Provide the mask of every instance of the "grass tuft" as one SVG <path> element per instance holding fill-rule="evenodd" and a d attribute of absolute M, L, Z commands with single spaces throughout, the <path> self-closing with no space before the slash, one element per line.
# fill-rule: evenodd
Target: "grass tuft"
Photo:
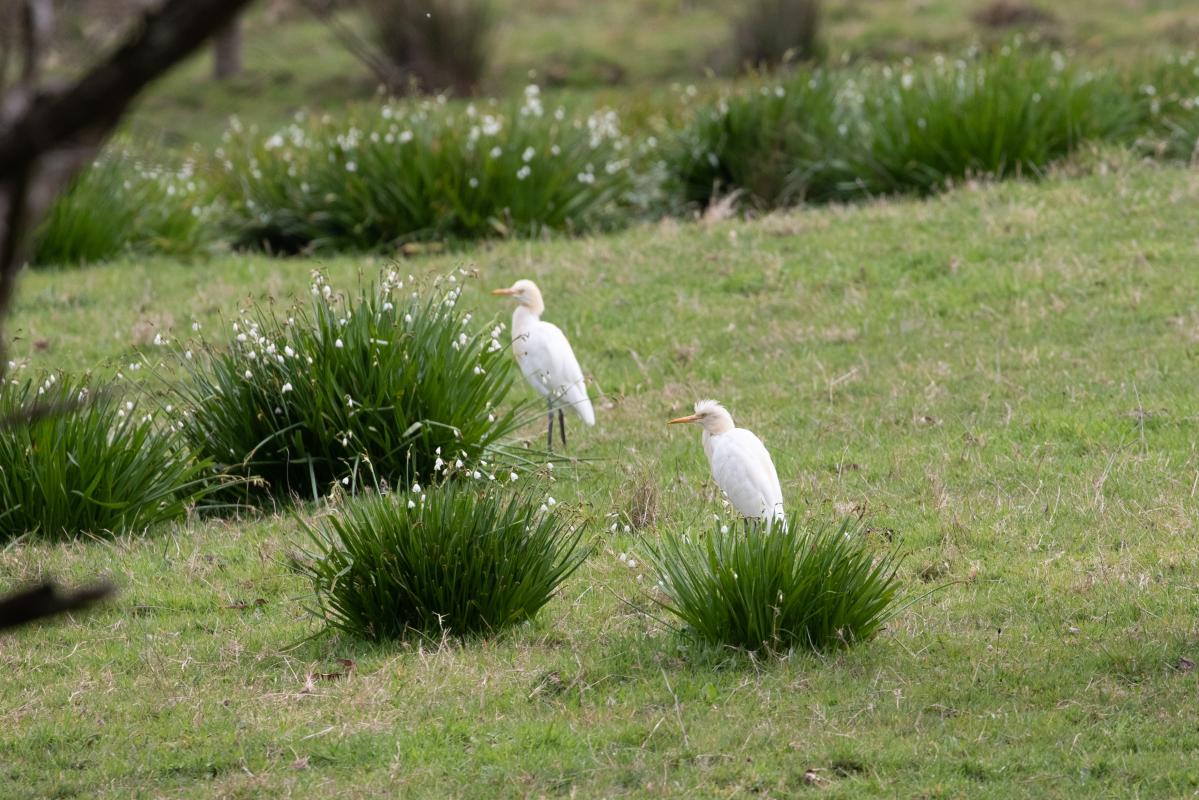
<path fill-rule="evenodd" d="M 449 106 L 437 100 L 365 107 L 335 121 L 326 117 L 297 124 L 262 141 L 253 131 L 233 130 L 225 154 L 222 191 L 229 204 L 228 221 L 236 246 L 282 252 L 309 250 L 392 250 L 408 243 L 535 235 L 548 231 L 578 232 L 612 223 L 622 196 L 631 189 L 629 148 L 615 112 L 600 110 L 584 118 L 544 107 L 537 86 L 529 86 L 521 104 L 509 109 Z"/>
<path fill-rule="evenodd" d="M 78 176 L 54 204 L 33 235 L 31 262 L 36 265 L 75 265 L 107 261 L 126 252 L 180 256 L 189 256 L 201 252 L 215 236 L 216 211 L 192 165 L 187 163 L 177 170 L 146 166 L 125 150 L 115 149 L 104 154 Z"/>
<path fill-rule="evenodd" d="M 896 574 L 898 563 L 894 550 L 875 560 L 860 529 L 847 522 L 840 525 L 806 529 L 797 524 L 767 526 L 754 523 L 719 527 L 696 541 L 686 536 L 663 537 L 649 554 L 667 598 L 660 604 L 684 623 L 691 632 L 709 643 L 752 651 L 782 652 L 796 647 L 822 651 L 867 640 L 883 626 L 893 612 L 900 586 Z"/>
<path fill-rule="evenodd" d="M 779 83 L 741 92 L 699 115 L 683 133 L 669 160 L 672 183 L 684 201 L 705 206 L 730 191 L 742 189 L 757 207 L 785 206 L 803 201 L 845 201 L 902 193 L 930 194 L 969 178 L 1035 177 L 1087 141 L 1129 143 L 1148 120 L 1142 101 L 1112 72 L 1091 73 L 1073 67 L 1057 54 L 1033 54 L 1007 47 L 998 53 L 969 60 L 937 60 L 917 67 L 801 72 Z"/>
<path fill-rule="evenodd" d="M 82 381 L 51 376 L 40 382 L 30 379 L 0 388 L 0 418 L 18 420 L 0 429 L 0 543 L 28 534 L 46 538 L 70 538 L 84 534 L 98 535 L 142 531 L 154 525 L 183 517 L 191 504 L 206 493 L 203 478 L 208 463 L 193 457 L 180 436 L 169 426 L 162 426 L 134 402 L 119 400 L 107 391 L 89 391 Z M 52 412 L 31 421 L 20 421 L 21 411 L 37 403 L 60 412 Z"/>
<path fill-rule="evenodd" d="M 253 481 L 238 488 L 246 501 L 294 495 L 318 498 L 337 483 L 353 492 L 385 482 L 402 484 L 411 479 L 430 480 L 451 470 L 458 459 L 472 461 L 494 450 L 518 426 L 520 405 L 498 410 L 512 384 L 511 358 L 500 340 L 502 325 L 488 331 L 470 329 L 470 316 L 457 310 L 459 276 L 435 281 L 423 293 L 391 272 L 378 287 L 361 288 L 356 297 L 334 292 L 319 272 L 314 272 L 311 302 L 282 314 L 265 305 L 244 312 L 224 348 L 205 347 L 183 362 L 190 378 L 179 386 L 186 405 L 183 431 L 194 447 L 230 473 Z"/>
<path fill-rule="evenodd" d="M 302 568 L 314 584 L 319 615 L 333 628 L 371 640 L 403 637 L 412 632 L 459 635 L 494 632 L 534 617 L 587 556 L 580 544 L 583 527 L 573 525 L 563 513 L 548 509 L 535 491 L 507 492 L 493 483 L 461 484 L 449 483 L 424 491 L 362 498 L 309 531 L 316 548 Z"/>

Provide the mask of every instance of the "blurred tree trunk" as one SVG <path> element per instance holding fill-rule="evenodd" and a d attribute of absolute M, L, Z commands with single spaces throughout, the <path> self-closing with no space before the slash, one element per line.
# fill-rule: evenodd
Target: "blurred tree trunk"
<path fill-rule="evenodd" d="M 240 19 L 235 19 L 232 23 L 216 35 L 214 46 L 214 78 L 218 81 L 226 80 L 240 74 L 242 67 L 242 34 Z"/>
<path fill-rule="evenodd" d="M 21 70 L 21 82 L 31 86 L 36 81 L 40 70 L 40 60 L 49 43 L 53 27 L 53 8 L 51 0 L 25 0 L 22 4 L 22 29 L 24 60 Z"/>

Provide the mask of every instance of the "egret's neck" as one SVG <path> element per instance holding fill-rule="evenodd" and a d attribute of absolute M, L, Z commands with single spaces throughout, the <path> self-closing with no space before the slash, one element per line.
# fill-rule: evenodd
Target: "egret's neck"
<path fill-rule="evenodd" d="M 730 415 L 726 413 L 722 414 L 711 415 L 703 419 L 704 436 L 705 442 L 709 436 L 718 436 L 733 430 L 735 426 Z"/>
<path fill-rule="evenodd" d="M 514 311 L 513 316 L 511 333 L 514 339 L 527 334 L 534 324 L 539 321 L 541 314 L 524 305 L 518 305 Z"/>

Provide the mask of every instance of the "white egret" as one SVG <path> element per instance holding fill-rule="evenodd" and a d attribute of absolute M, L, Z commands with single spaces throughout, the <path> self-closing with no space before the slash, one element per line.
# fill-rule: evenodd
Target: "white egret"
<path fill-rule="evenodd" d="M 745 517 L 765 520 L 769 523 L 775 519 L 784 520 L 782 492 L 776 470 L 770 455 L 759 438 L 749 430 L 735 427 L 732 417 L 724 407 L 714 400 L 702 400 L 695 403 L 695 414 L 670 420 L 668 424 L 689 423 L 697 422 L 703 426 L 702 443 L 709 462 L 713 478 L 739 514 Z"/>
<path fill-rule="evenodd" d="M 553 441 L 554 411 L 558 412 L 559 428 L 563 446 L 567 445 L 563 409 L 570 408 L 588 427 L 595 424 L 593 408 L 587 392 L 582 371 L 567 339 L 558 326 L 540 319 L 545 305 L 538 287 L 531 280 L 521 279 L 508 288 L 494 289 L 491 294 L 514 297 L 518 304 L 513 314 L 511 333 L 513 352 L 517 362 L 528 381 L 546 399 L 548 423 L 547 445 L 552 451 Z"/>

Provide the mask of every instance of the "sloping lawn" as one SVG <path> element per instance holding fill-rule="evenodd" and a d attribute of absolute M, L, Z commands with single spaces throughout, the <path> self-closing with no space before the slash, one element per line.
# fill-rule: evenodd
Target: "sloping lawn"
<path fill-rule="evenodd" d="M 116 601 L 94 615 L 0 638 L 0 795 L 13 797 L 380 796 L 475 797 L 791 797 L 820 785 L 823 797 L 1177 797 L 1199 789 L 1199 671 L 1197 376 L 1199 349 L 1199 172 L 1118 163 L 1088 175 L 960 190 L 928 201 L 795 211 L 750 222 L 650 226 L 610 238 L 499 245 L 460 256 L 404 262 L 403 272 L 479 268 L 462 297 L 478 316 L 507 318 L 510 309 L 483 291 L 530 276 L 601 393 L 594 430 L 570 425 L 571 451 L 587 461 L 555 470 L 559 512 L 585 516 L 596 552 L 534 624 L 492 640 L 381 646 L 321 635 L 306 610 L 308 588 L 287 564 L 303 537 L 292 515 L 230 522 L 200 520 L 143 537 L 55 546 L 22 542 L 0 553 L 3 586 L 47 573 L 75 581 L 106 571 L 123 587 Z M 699 650 L 659 623 L 643 561 L 645 537 L 704 526 L 719 507 L 696 432 L 663 425 L 705 396 L 718 398 L 773 451 L 792 518 L 861 514 L 880 547 L 897 537 L 908 555 L 901 572 L 914 600 L 877 640 L 847 652 L 764 661 Z M 383 266 L 366 260 L 284 261 L 234 255 L 207 263 L 140 262 L 26 275 L 20 288 L 14 356 L 37 367 L 123 369 L 140 349 L 155 358 L 154 333 L 187 338 L 195 320 L 211 335 L 248 299 L 305 293 L 314 266 L 343 287 Z M 636 494 L 647 482 L 657 488 L 656 528 L 625 532 Z M 531 443 L 545 435 L 538 421 L 526 429 Z"/>

